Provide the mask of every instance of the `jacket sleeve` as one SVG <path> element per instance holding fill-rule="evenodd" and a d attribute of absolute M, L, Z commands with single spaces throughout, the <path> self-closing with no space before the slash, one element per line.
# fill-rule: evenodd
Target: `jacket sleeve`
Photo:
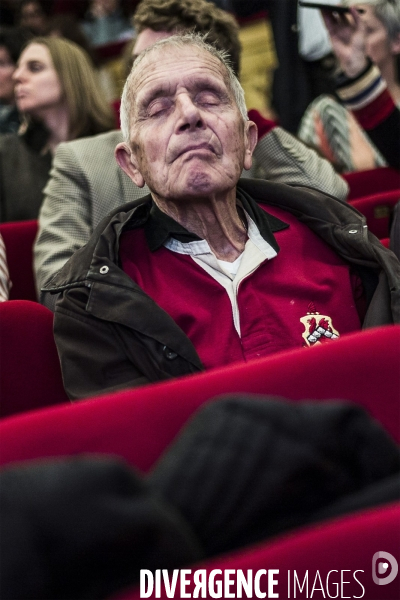
<path fill-rule="evenodd" d="M 68 306 L 60 306 L 57 302 L 54 321 L 54 334 L 61 365 L 64 386 L 69 399 L 74 400 L 105 393 L 110 393 L 121 389 L 140 386 L 149 383 L 149 379 L 141 372 L 130 355 L 135 354 L 139 357 L 139 362 L 146 360 L 143 345 L 139 347 L 133 336 L 129 340 L 129 349 L 126 344 L 127 336 L 123 340 L 118 334 L 118 328 L 113 324 L 93 317 L 84 315 L 84 311 L 75 310 L 73 305 L 80 306 L 84 294 L 78 290 L 73 290 L 69 295 Z"/>
<path fill-rule="evenodd" d="M 315 151 L 308 147 L 288 132 L 280 127 L 273 127 L 260 137 L 253 155 L 254 161 L 252 177 L 262 178 L 278 183 L 283 183 L 295 186 L 303 186 L 312 187 L 322 192 L 327 193 L 342 200 L 347 198 L 348 186 L 344 179 L 337 174 L 329 161 L 320 157 Z M 249 111 L 249 117 L 256 122 L 259 131 L 264 132 L 262 125 L 254 117 L 254 111 Z"/>
<path fill-rule="evenodd" d="M 342 83 L 338 83 L 337 94 L 341 102 L 347 109 L 352 111 L 360 126 L 365 130 L 369 137 L 379 150 L 389 165 L 395 168 L 400 169 L 400 111 L 395 104 L 377 67 L 371 63 L 368 68 L 358 76 L 352 79 L 343 77 Z"/>
<path fill-rule="evenodd" d="M 90 211 L 90 188 L 85 175 L 68 144 L 60 144 L 55 154 L 49 180 L 44 191 L 45 197 L 39 216 L 39 230 L 34 249 L 34 268 L 39 301 L 52 309 L 54 308 L 52 297 L 48 294 L 44 294 L 39 291 L 61 268 L 74 252 L 85 244 L 92 233 Z"/>

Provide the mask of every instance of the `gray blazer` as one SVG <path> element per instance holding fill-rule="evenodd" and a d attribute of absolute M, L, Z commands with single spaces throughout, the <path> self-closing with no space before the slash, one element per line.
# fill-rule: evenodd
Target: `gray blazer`
<path fill-rule="evenodd" d="M 148 187 L 138 188 L 117 165 L 114 155 L 115 146 L 122 141 L 121 131 L 114 131 L 61 144 L 55 154 L 49 180 L 44 191 L 45 197 L 39 216 L 39 231 L 34 250 L 34 264 L 38 294 L 41 302 L 53 309 L 54 298 L 47 294 L 43 295 L 40 290 L 61 268 L 74 252 L 85 244 L 102 218 L 119 206 L 148 194 Z M 244 176 L 266 179 L 274 182 L 309 186 L 342 199 L 346 198 L 348 190 L 347 184 L 334 170 L 328 161 L 319 157 L 314 151 L 308 148 L 283 129 L 275 127 L 258 142 L 253 158 L 253 166 Z"/>

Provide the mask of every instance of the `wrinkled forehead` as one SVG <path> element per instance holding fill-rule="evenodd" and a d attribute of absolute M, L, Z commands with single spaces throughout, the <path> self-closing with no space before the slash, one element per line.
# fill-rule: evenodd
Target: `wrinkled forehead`
<path fill-rule="evenodd" d="M 144 89 L 154 85 L 168 85 L 174 82 L 190 80 L 198 78 L 208 78 L 229 88 L 229 78 L 225 65 L 215 56 L 206 50 L 195 46 L 187 45 L 181 47 L 166 45 L 149 50 L 136 67 L 134 65 L 131 75 L 130 88 L 135 100 L 140 96 Z"/>

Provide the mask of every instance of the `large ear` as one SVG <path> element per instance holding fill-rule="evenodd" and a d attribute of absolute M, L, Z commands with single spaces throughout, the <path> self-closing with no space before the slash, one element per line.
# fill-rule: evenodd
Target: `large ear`
<path fill-rule="evenodd" d="M 252 156 L 258 140 L 258 131 L 257 126 L 254 122 L 249 120 L 245 124 L 245 150 L 244 165 L 244 169 L 249 170 L 252 164 Z"/>
<path fill-rule="evenodd" d="M 137 186 L 141 188 L 145 185 L 145 181 L 140 172 L 136 161 L 135 156 L 130 147 L 124 142 L 120 142 L 116 147 L 115 152 L 115 156 L 117 161 L 119 165 L 122 169 L 131 179 Z"/>

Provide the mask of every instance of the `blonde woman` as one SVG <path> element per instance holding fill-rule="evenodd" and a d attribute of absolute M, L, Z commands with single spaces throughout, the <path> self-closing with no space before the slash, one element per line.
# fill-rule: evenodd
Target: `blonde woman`
<path fill-rule="evenodd" d="M 36 218 L 42 201 L 42 191 L 47 181 L 54 152 L 60 142 L 70 140 L 111 130 L 114 125 L 114 116 L 106 100 L 102 98 L 94 71 L 85 52 L 75 44 L 67 40 L 47 37 L 38 37 L 30 41 L 21 54 L 14 76 L 16 104 L 25 121 L 20 134 L 7 134 L 0 136 L 0 221 L 12 221 Z"/>

